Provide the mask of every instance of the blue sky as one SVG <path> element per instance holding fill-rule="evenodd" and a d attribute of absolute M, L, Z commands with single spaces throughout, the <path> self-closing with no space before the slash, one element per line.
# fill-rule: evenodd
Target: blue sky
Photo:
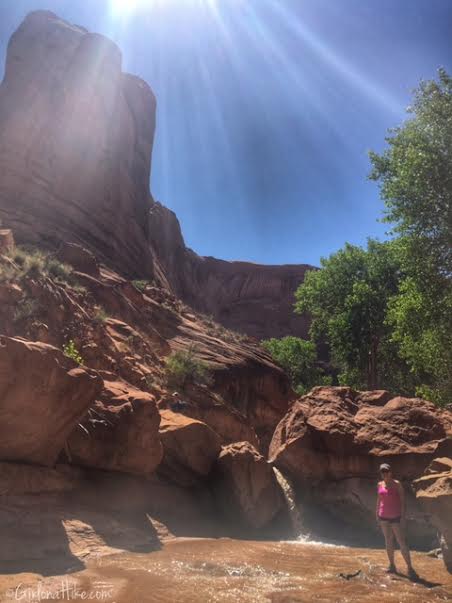
<path fill-rule="evenodd" d="M 452 72 L 452 1 L 443 0 L 0 0 L 0 39 L 1 69 L 8 39 L 27 12 L 40 8 L 50 9 L 63 18 L 113 38 L 123 50 L 124 69 L 145 78 L 156 94 L 158 106 L 151 184 L 154 197 L 178 213 L 187 244 L 200 254 L 266 263 L 319 263 L 319 259 L 340 248 L 346 241 L 363 245 L 368 236 L 384 237 L 387 226 L 378 222 L 382 209 L 377 186 L 366 179 L 369 171 L 368 149 L 382 150 L 387 129 L 402 122 L 411 92 L 421 78 L 431 79 L 440 65 Z"/>

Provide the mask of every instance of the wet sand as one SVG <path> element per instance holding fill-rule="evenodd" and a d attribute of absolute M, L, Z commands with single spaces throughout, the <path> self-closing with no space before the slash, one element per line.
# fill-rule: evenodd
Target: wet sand
<path fill-rule="evenodd" d="M 434 601 L 452 601 L 452 576 L 447 573 L 441 561 L 421 553 L 413 553 L 413 562 L 422 580 L 419 584 L 409 581 L 403 573 L 405 569 L 399 551 L 395 554 L 402 575 L 392 576 L 385 574 L 387 562 L 384 550 L 340 547 L 299 542 L 260 542 L 223 539 L 178 539 L 167 543 L 161 551 L 146 554 L 124 553 L 87 561 L 85 569 L 71 573 L 70 568 L 51 576 L 51 566 L 45 569 L 46 578 L 39 574 L 0 574 L 0 602 L 53 600 L 62 601 L 79 600 L 104 601 L 108 603 L 205 603 L 216 602 L 235 603 L 239 602 L 252 603 L 269 601 L 273 603 L 310 602 L 392 602 L 415 603 Z"/>

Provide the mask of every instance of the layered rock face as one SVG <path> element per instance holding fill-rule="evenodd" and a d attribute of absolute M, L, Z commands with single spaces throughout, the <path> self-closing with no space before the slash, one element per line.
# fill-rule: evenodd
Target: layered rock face
<path fill-rule="evenodd" d="M 230 329 L 250 335 L 258 339 L 283 336 L 294 334 L 303 337 L 308 337 L 309 319 L 305 316 L 299 316 L 294 313 L 294 292 L 303 281 L 305 272 L 311 268 L 307 266 L 271 266 L 257 265 L 245 262 L 228 262 L 210 258 L 193 257 L 190 253 L 184 272 L 185 277 L 178 292 L 181 298 L 198 311 L 211 316 L 218 322 Z"/>
<path fill-rule="evenodd" d="M 382 391 L 360 393 L 345 387 L 318 387 L 295 403 L 277 427 L 270 446 L 270 459 L 280 469 L 289 474 L 298 485 L 302 497 L 319 506 L 348 525 L 363 530 L 366 525 L 370 533 L 375 530 L 375 508 L 376 484 L 379 478 L 378 467 L 383 462 L 390 462 L 395 477 L 405 483 L 407 496 L 409 528 L 419 544 L 427 546 L 434 536 L 434 530 L 416 502 L 409 483 L 420 476 L 429 463 L 447 443 L 452 431 L 452 412 L 439 410 L 434 404 L 421 399 L 393 398 L 388 392 Z"/>
<path fill-rule="evenodd" d="M 162 283 L 167 283 L 174 293 L 195 309 L 204 314 L 212 316 L 216 321 L 233 330 L 246 333 L 258 339 L 283 336 L 292 334 L 307 337 L 309 322 L 307 316 L 294 315 L 293 306 L 295 302 L 294 293 L 299 285 L 303 282 L 305 273 L 313 267 L 306 265 L 283 265 L 267 266 L 244 262 L 228 262 L 209 257 L 201 257 L 185 246 L 179 222 L 175 214 L 157 202 L 151 207 L 150 238 L 154 249 L 158 250 L 156 274 Z"/>
<path fill-rule="evenodd" d="M 155 125 L 155 99 L 148 85 L 140 79 L 121 72 L 121 52 L 109 39 L 63 21 L 50 12 L 40 11 L 30 14 L 11 38 L 8 48 L 5 77 L 0 87 L 0 222 L 12 229 L 19 243 L 30 243 L 58 248 L 63 243 L 78 243 L 91 250 L 104 263 L 130 277 L 152 278 L 197 310 L 213 317 L 223 325 L 259 338 L 292 334 L 307 336 L 308 319 L 293 315 L 293 294 L 309 266 L 261 266 L 243 262 L 228 262 L 199 256 L 185 247 L 178 221 L 174 214 L 153 200 L 149 192 L 150 165 Z M 75 251 L 66 245 L 63 255 L 66 262 Z"/>
<path fill-rule="evenodd" d="M 417 498 L 424 509 L 431 515 L 433 523 L 440 533 L 440 539 L 444 562 L 449 572 L 452 573 L 452 459 L 449 457 L 442 457 L 434 460 L 429 466 L 422 477 L 414 482 L 414 486 Z"/>
<path fill-rule="evenodd" d="M 121 55 L 119 49 L 108 39 L 62 21 L 51 12 L 39 11 L 30 14 L 11 38 L 8 48 L 4 81 L 0 87 L 0 220 L 13 229 L 18 242 L 23 242 L 58 246 L 61 241 L 81 242 L 128 274 L 151 273 L 151 256 L 146 242 L 148 225 L 150 160 L 155 124 L 155 99 L 147 83 L 121 71 Z"/>

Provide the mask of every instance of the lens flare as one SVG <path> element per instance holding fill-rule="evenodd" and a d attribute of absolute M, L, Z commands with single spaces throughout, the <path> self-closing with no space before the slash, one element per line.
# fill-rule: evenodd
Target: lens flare
<path fill-rule="evenodd" d="M 110 0 L 110 9 L 113 15 L 120 16 L 125 16 L 130 15 L 136 12 L 141 8 L 143 8 L 150 3 L 150 0 Z"/>

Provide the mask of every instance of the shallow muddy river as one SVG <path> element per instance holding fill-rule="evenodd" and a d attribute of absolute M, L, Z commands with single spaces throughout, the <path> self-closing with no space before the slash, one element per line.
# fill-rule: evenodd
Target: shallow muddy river
<path fill-rule="evenodd" d="M 51 567 L 41 568 L 41 574 L 0 574 L 0 602 L 12 601 L 77 600 L 104 601 L 108 603 L 155 603 L 264 602 L 282 603 L 299 602 L 403 602 L 452 601 L 452 577 L 446 571 L 441 561 L 421 553 L 414 553 L 414 564 L 422 580 L 417 584 L 410 582 L 403 574 L 392 577 L 383 572 L 387 564 L 384 550 L 350 548 L 302 542 L 255 542 L 224 539 L 214 540 L 183 539 L 168 542 L 161 551 L 146 554 L 124 553 L 87 561 L 85 569 L 71 573 L 70 568 L 64 573 L 53 571 Z M 404 570 L 403 564 L 397 553 L 400 569 Z"/>

